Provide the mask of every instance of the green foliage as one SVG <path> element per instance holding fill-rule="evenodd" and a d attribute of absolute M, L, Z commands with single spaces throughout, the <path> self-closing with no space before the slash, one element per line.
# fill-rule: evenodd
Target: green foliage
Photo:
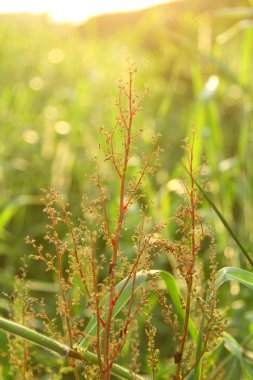
<path fill-rule="evenodd" d="M 93 158 L 97 153 L 98 142 L 96 125 L 110 125 L 116 113 L 109 100 L 113 92 L 112 88 L 121 71 L 122 49 L 126 45 L 137 60 L 144 58 L 149 62 L 138 82 L 147 81 L 153 95 L 147 102 L 137 122 L 144 131 L 143 152 L 149 151 L 153 132 L 162 132 L 161 144 L 165 153 L 161 155 L 161 167 L 145 189 L 147 199 L 154 201 L 148 213 L 155 219 L 164 220 L 172 216 L 179 202 L 177 195 L 181 190 L 181 141 L 187 135 L 193 121 L 200 133 L 195 145 L 195 159 L 198 166 L 203 155 L 207 158 L 203 169 L 206 180 L 205 190 L 207 196 L 201 205 L 201 216 L 210 223 L 215 236 L 219 268 L 224 267 L 219 273 L 219 283 L 230 282 L 219 289 L 220 307 L 228 307 L 228 331 L 234 338 L 226 338 L 210 355 L 210 364 L 219 358 L 220 372 L 209 372 L 213 379 L 221 372 L 224 379 L 243 378 L 250 379 L 252 375 L 252 297 L 250 268 L 253 221 L 252 206 L 253 172 L 251 163 L 252 149 L 252 51 L 253 47 L 252 2 L 234 2 L 190 1 L 165 5 L 136 14 L 103 16 L 78 27 L 66 25 L 52 25 L 45 16 L 0 16 L 0 64 L 1 82 L 0 115 L 1 140 L 0 177 L 1 188 L 0 203 L 0 262 L 1 268 L 0 289 L 10 292 L 13 288 L 13 278 L 18 271 L 20 258 L 27 249 L 24 244 L 24 237 L 29 234 L 42 244 L 45 220 L 39 200 L 42 188 L 53 186 L 65 194 L 75 218 L 79 215 L 81 194 L 94 192 L 85 174 L 94 172 Z M 28 285 L 33 295 L 45 297 L 50 315 L 55 311 L 52 305 L 53 293 L 58 290 L 54 284 L 55 276 L 44 271 L 42 265 L 38 262 L 28 268 L 28 276 L 31 280 Z M 156 339 L 161 352 L 165 352 L 171 337 L 160 322 Z M 131 256 L 130 231 L 136 223 L 136 214 L 134 210 L 130 213 L 128 228 L 125 232 L 124 247 Z M 170 271 L 174 269 L 174 259 L 158 258 L 157 267 Z M 172 359 L 167 367 L 161 364 L 157 377 L 167 379 L 173 366 Z M 203 241 L 201 248 L 205 274 L 209 264 L 206 257 L 208 242 Z M 10 303 L 0 294 L 1 314 L 7 316 Z M 167 278 L 170 289 L 170 296 L 175 306 L 177 292 L 172 279 Z M 164 234 L 171 239 L 177 237 L 174 225 L 170 223 Z M 1 357 L 2 376 L 7 378 L 5 357 Z M 104 175 L 109 183 L 113 178 L 110 169 L 105 168 Z M 137 170 L 139 163 L 137 157 L 132 162 L 132 172 Z M 7 340 L 1 335 L 1 346 L 7 348 Z M 106 250 L 103 239 L 98 242 L 100 250 Z M 112 210 L 118 203 L 112 199 Z M 91 316 L 83 312 L 87 322 Z M 238 350 L 231 347 L 243 347 Z M 117 189 L 112 189 L 113 196 Z"/>
<path fill-rule="evenodd" d="M 70 349 L 69 347 L 19 324 L 0 318 L 0 328 L 17 336 L 22 337 L 29 341 L 33 342 L 60 355 L 83 359 L 84 361 L 98 364 L 97 356 L 88 351 L 84 350 L 83 354 Z M 173 276 L 169 273 L 165 271 L 157 271 L 153 270 L 148 273 L 138 273 L 135 285 L 135 292 L 143 281 L 147 281 L 150 276 L 159 275 L 165 282 L 168 294 L 170 295 L 176 308 L 178 315 L 184 318 L 185 311 L 183 310 L 179 300 L 182 297 Z M 252 273 L 235 268 L 222 268 L 217 274 L 216 290 L 226 281 L 237 281 L 251 288 L 253 287 L 253 282 Z M 250 379 L 252 369 L 246 359 L 245 364 L 243 357 L 244 349 L 234 338 L 227 333 L 224 333 L 222 341 L 227 350 L 238 359 L 242 372 L 246 377 Z M 129 289 L 132 285 L 131 280 L 123 290 L 113 316 L 113 319 L 129 300 L 131 296 Z M 127 370 L 119 366 L 115 365 L 112 372 L 116 377 L 119 376 L 126 379 L 131 378 Z M 96 319 L 92 317 L 86 329 L 87 333 L 90 335 L 95 331 Z M 197 331 L 192 321 L 188 330 L 195 341 L 197 337 Z M 124 279 L 117 285 L 118 289 L 122 288 L 127 279 Z M 85 348 L 87 347 L 85 340 L 80 343 L 80 347 Z M 141 380 L 141 376 L 136 375 L 136 378 Z M 187 378 L 191 379 L 192 375 Z M 210 300 L 210 295 L 207 300 Z M 107 296 L 109 300 L 109 293 Z"/>
<path fill-rule="evenodd" d="M 150 278 L 150 276 L 158 275 L 164 281 L 167 291 L 170 296 L 175 307 L 177 311 L 179 318 L 183 321 L 185 313 L 179 300 L 182 296 L 179 289 L 176 281 L 174 277 L 169 273 L 165 271 L 157 270 L 152 270 L 146 273 L 144 272 L 137 272 L 134 288 L 135 291 L 137 291 L 139 286 L 144 282 L 147 282 Z M 114 318 L 125 305 L 129 300 L 131 293 L 131 289 L 133 281 L 132 278 L 125 287 L 126 278 L 117 284 L 117 290 L 120 291 L 124 287 L 118 301 L 113 313 Z M 96 328 L 96 316 L 90 319 L 85 331 L 89 336 L 95 334 Z M 194 340 L 198 339 L 197 338 L 197 333 L 196 328 L 190 319 L 189 332 Z M 84 339 L 81 343 L 81 347 L 87 347 L 88 342 Z M 108 302 L 109 296 L 108 293 L 103 302 Z"/>

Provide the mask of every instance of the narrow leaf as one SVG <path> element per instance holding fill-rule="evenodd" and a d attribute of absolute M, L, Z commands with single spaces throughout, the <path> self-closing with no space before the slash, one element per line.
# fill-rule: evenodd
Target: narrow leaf
<path fill-rule="evenodd" d="M 224 267 L 217 272 L 216 281 L 216 287 L 215 285 L 216 290 L 224 283 L 227 281 L 237 281 L 251 289 L 253 289 L 253 273 L 239 268 L 231 267 Z M 237 358 L 241 358 L 241 352 L 239 348 L 239 344 L 228 333 L 224 333 L 224 340 L 227 345 Z M 195 359 L 197 360 L 199 358 L 202 348 L 202 335 L 204 327 L 206 317 L 206 313 L 204 311 L 202 318 L 198 339 L 198 343 L 197 343 Z M 200 360 L 199 364 L 195 367 L 191 376 L 187 380 L 193 379 L 195 380 L 199 380 L 201 373 L 200 369 L 202 360 Z M 206 301 L 208 303 L 212 295 L 208 294 Z"/>
<path fill-rule="evenodd" d="M 224 267 L 217 272 L 216 285 L 216 289 L 218 289 L 224 282 L 229 281 L 237 281 L 251 289 L 253 289 L 253 273 L 239 268 L 231 267 Z"/>
<path fill-rule="evenodd" d="M 164 282 L 168 292 L 171 298 L 180 320 L 182 321 L 184 320 L 185 312 L 182 308 L 180 301 L 180 296 L 182 299 L 182 296 L 176 282 L 175 278 L 169 273 L 165 271 L 159 270 L 152 270 L 147 272 L 137 272 L 136 277 L 134 291 L 135 293 L 139 287 L 146 282 L 147 282 L 150 275 L 159 275 Z M 130 279 L 125 287 L 116 304 L 113 311 L 113 319 L 118 314 L 129 300 L 131 295 L 132 283 L 133 279 Z M 97 319 L 94 315 L 89 322 L 85 330 L 85 334 L 91 336 L 95 336 L 96 332 L 97 324 Z M 192 320 L 190 318 L 189 325 L 189 332 L 195 341 L 197 340 L 198 333 L 196 328 Z M 117 284 L 116 289 L 118 293 L 121 290 L 127 280 L 125 277 L 121 282 Z M 88 346 L 89 343 L 87 339 L 83 339 L 79 345 L 84 348 Z M 108 303 L 109 298 L 109 294 L 107 294 L 103 302 Z M 106 320 L 106 315 L 102 317 Z"/>
<path fill-rule="evenodd" d="M 6 332 L 10 333 L 23 338 L 37 344 L 45 349 L 48 349 L 62 356 L 69 357 L 80 360 L 97 365 L 98 365 L 98 361 L 97 357 L 94 353 L 87 351 L 78 352 L 59 342 L 35 331 L 29 328 L 23 326 L 7 319 L 0 317 L 0 328 Z M 132 379 L 132 373 L 123 367 L 116 364 L 112 365 L 112 374 L 118 378 L 123 379 Z M 135 380 L 144 380 L 143 376 L 135 375 Z"/>
<path fill-rule="evenodd" d="M 224 332 L 223 336 L 224 344 L 228 351 L 233 355 L 237 357 L 237 359 L 241 361 L 242 359 L 243 348 L 241 346 L 236 340 L 234 337 L 229 334 L 225 332 Z"/>
<path fill-rule="evenodd" d="M 195 182 L 197 186 L 202 193 L 204 197 L 208 202 L 215 212 L 223 224 L 225 228 L 226 228 L 230 235 L 241 250 L 243 254 L 247 259 L 253 268 L 253 261 L 249 254 L 243 245 L 236 236 L 235 234 L 224 217 L 213 202 L 212 201 L 208 195 L 197 181 L 195 179 Z"/>
<path fill-rule="evenodd" d="M 53 351 L 57 353 L 62 356 L 66 356 L 69 350 L 69 347 L 56 341 L 56 340 L 49 338 L 48 337 L 30 329 L 26 327 L 4 318 L 0 317 L 0 329 L 1 329 L 15 335 L 17 335 L 33 342 L 45 348 Z"/>
<path fill-rule="evenodd" d="M 221 213 L 219 210 L 205 191 L 197 181 L 198 180 L 194 179 L 194 182 L 209 204 L 213 209 L 221 221 L 222 223 L 229 233 L 242 252 L 253 268 L 253 261 L 249 254 L 243 245 L 236 236 L 232 229 L 229 225 L 225 218 Z M 182 161 L 180 162 L 189 175 L 189 172 L 188 170 Z"/>
<path fill-rule="evenodd" d="M 179 289 L 176 281 L 174 277 L 169 273 L 165 271 L 160 271 L 160 276 L 164 281 L 167 288 L 168 294 L 169 294 L 171 298 L 178 315 L 181 320 L 183 321 L 185 317 L 185 310 L 181 308 L 183 307 L 182 306 L 180 302 L 180 296 L 182 299 L 182 296 Z M 188 326 L 190 335 L 191 335 L 195 342 L 196 340 L 197 342 L 198 333 L 197 329 L 193 322 L 191 318 L 190 317 Z"/>

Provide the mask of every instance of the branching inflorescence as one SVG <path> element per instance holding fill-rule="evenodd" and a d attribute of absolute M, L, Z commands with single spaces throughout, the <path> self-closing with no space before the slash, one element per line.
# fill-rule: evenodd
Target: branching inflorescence
<path fill-rule="evenodd" d="M 165 227 L 163 223 L 154 224 L 147 214 L 148 203 L 143 192 L 144 182 L 154 175 L 159 164 L 159 155 L 161 148 L 157 145 L 158 135 L 153 135 L 151 148 L 148 154 L 139 152 L 139 140 L 143 131 L 134 124 L 137 115 L 141 110 L 144 97 L 150 93 L 147 88 L 141 94 L 135 90 L 136 65 L 129 58 L 127 80 L 121 80 L 118 87 L 119 93 L 116 101 L 117 113 L 115 124 L 110 128 L 99 127 L 104 140 L 100 146 L 104 153 L 103 164 L 109 164 L 114 172 L 114 193 L 113 198 L 97 163 L 97 173 L 90 178 L 98 191 L 91 201 L 84 195 L 82 206 L 82 215 L 75 224 L 70 208 L 61 195 L 54 189 L 47 190 L 43 199 L 44 211 L 48 218 L 44 247 L 28 237 L 26 242 L 31 244 L 36 252 L 32 258 L 43 262 L 58 284 L 55 307 L 56 316 L 51 319 L 43 309 L 37 316 L 43 321 L 45 332 L 68 345 L 71 356 L 66 356 L 76 378 L 110 380 L 115 363 L 123 351 L 127 339 L 134 352 L 133 359 L 129 366 L 131 375 L 135 379 L 141 366 L 137 361 L 139 344 L 136 340 L 138 334 L 136 317 L 147 307 L 149 291 L 147 287 L 141 286 L 141 274 L 151 278 L 150 289 L 157 291 L 164 321 L 171 326 L 175 333 L 176 348 L 174 352 L 175 380 L 184 380 L 192 371 L 197 369 L 205 354 L 221 335 L 224 327 L 221 314 L 217 309 L 215 291 L 216 260 L 213 240 L 197 209 L 202 197 L 196 185 L 194 163 L 194 132 L 192 143 L 186 141 L 185 148 L 187 161 L 186 165 L 189 176 L 189 185 L 185 182 L 182 186 L 184 190 L 184 197 L 172 221 L 178 225 L 177 240 L 171 242 L 161 237 L 161 232 Z M 176 263 L 178 280 L 184 284 L 184 292 L 177 294 L 176 309 L 168 299 L 168 293 L 160 290 L 155 278 L 159 271 L 152 271 L 154 259 L 159 252 L 165 252 L 172 256 Z M 155 346 L 156 329 L 151 323 L 151 316 L 148 316 L 146 324 L 148 364 L 151 370 L 152 380 L 157 376 L 159 351 Z M 202 291 L 203 275 L 199 257 L 202 245 L 207 236 L 210 241 L 210 266 L 208 284 L 206 292 Z M 83 352 L 89 351 L 93 362 L 85 363 L 85 369 L 81 369 L 76 359 L 81 360 Z M 131 216 L 133 212 L 137 212 L 138 222 L 133 226 L 126 231 L 127 216 Z M 198 338 L 193 337 L 193 318 L 200 327 Z M 140 163 L 134 170 L 130 165 L 132 157 L 139 157 Z M 24 368 L 27 367 L 28 348 L 24 344 L 23 357 Z M 41 301 L 40 305 L 44 310 L 47 306 Z M 60 334 L 56 330 L 55 326 L 60 326 Z M 97 359 L 94 363 L 94 353 Z"/>
<path fill-rule="evenodd" d="M 112 366 L 120 354 L 132 327 L 135 323 L 136 317 L 147 301 L 146 290 L 142 289 L 141 297 L 135 300 L 135 288 L 137 272 L 150 270 L 152 263 L 149 253 L 152 249 L 150 242 L 152 236 L 160 231 L 163 225 L 157 225 L 147 231 L 146 205 L 138 203 L 143 195 L 141 191 L 142 186 L 147 177 L 153 176 L 159 164 L 158 156 L 161 150 L 157 143 L 158 136 L 153 136 L 151 152 L 147 154 L 141 153 L 142 162 L 139 169 L 133 174 L 129 175 L 129 161 L 136 152 L 138 139 L 143 129 L 134 127 L 134 121 L 137 113 L 141 111 L 144 97 L 149 93 L 147 88 L 142 94 L 136 91 L 134 85 L 135 75 L 137 71 L 136 65 L 129 58 L 128 63 L 128 78 L 119 82 L 119 93 L 116 105 L 118 113 L 114 127 L 108 128 L 100 127 L 100 132 L 104 137 L 104 161 L 110 163 L 115 173 L 115 180 L 114 185 L 117 190 L 118 202 L 116 213 L 112 216 L 109 192 L 105 186 L 100 171 L 91 178 L 97 187 L 97 196 L 89 202 L 84 196 L 83 209 L 83 218 L 79 220 L 79 224 L 76 228 L 73 223 L 69 207 L 55 189 L 47 190 L 43 201 L 45 206 L 44 210 L 48 217 L 49 221 L 45 238 L 54 248 L 54 254 L 44 252 L 42 247 L 38 247 L 38 253 L 33 257 L 45 262 L 48 271 L 53 271 L 58 279 L 60 290 L 57 300 L 57 314 L 62 320 L 70 348 L 73 349 L 75 344 L 83 336 L 86 342 L 85 346 L 94 350 L 97 355 L 99 367 L 99 372 L 93 368 L 93 376 L 105 380 L 110 380 Z M 133 249 L 130 254 L 124 252 L 120 242 L 124 239 L 124 230 L 126 215 L 135 203 L 139 209 L 139 222 L 132 232 L 131 243 Z M 91 315 L 95 316 L 96 331 L 91 333 L 83 333 L 84 320 L 72 319 L 74 306 L 83 302 L 83 308 L 89 308 Z M 128 301 L 118 314 L 117 305 L 125 290 L 130 285 L 130 295 Z M 105 252 L 100 253 L 99 244 L 102 237 L 106 244 Z M 125 277 L 124 285 L 119 289 L 116 285 Z M 71 362 L 77 379 L 79 377 L 75 364 Z M 78 291 L 73 291 L 77 281 L 79 284 Z M 30 241 L 34 247 L 36 242 Z"/>
<path fill-rule="evenodd" d="M 214 241 L 207 225 L 204 224 L 201 216 L 198 211 L 199 203 L 201 202 L 202 196 L 196 184 L 196 170 L 194 167 L 194 157 L 195 131 L 193 131 L 191 143 L 186 139 L 183 148 L 186 154 L 186 163 L 185 168 L 189 175 L 189 184 L 185 181 L 181 183 L 183 195 L 183 199 L 179 206 L 175 215 L 172 220 L 178 227 L 177 232 L 179 239 L 169 243 L 161 240 L 160 242 L 164 247 L 167 252 L 175 258 L 179 281 L 184 283 L 185 296 L 180 298 L 181 306 L 184 311 L 184 317 L 180 326 L 177 313 L 174 314 L 172 305 L 167 306 L 166 299 L 160 291 L 159 298 L 162 308 L 162 315 L 166 323 L 171 325 L 175 334 L 177 345 L 174 355 L 174 361 L 176 368 L 173 380 L 183 380 L 198 366 L 204 355 L 218 340 L 222 335 L 226 323 L 223 319 L 223 314 L 217 308 L 217 304 L 215 288 L 215 281 L 217 268 Z M 202 268 L 202 264 L 199 255 L 205 240 L 209 240 L 209 277 L 206 281 Z M 198 341 L 190 336 L 190 325 L 197 320 L 196 326 L 200 326 Z"/>

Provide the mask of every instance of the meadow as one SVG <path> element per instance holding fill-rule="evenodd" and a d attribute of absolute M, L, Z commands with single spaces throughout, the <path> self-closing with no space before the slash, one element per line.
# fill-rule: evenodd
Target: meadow
<path fill-rule="evenodd" d="M 101 210 L 94 207 L 100 202 L 103 212 L 104 202 L 108 204 L 109 221 L 96 242 L 96 249 L 107 257 L 109 251 L 125 250 L 127 260 L 133 264 L 133 245 L 140 240 L 160 238 L 153 246 L 166 254 L 154 254 L 155 259 L 145 261 L 143 269 L 161 271 L 162 288 L 174 289 L 167 297 L 179 319 L 186 320 L 177 299 L 187 296 L 187 277 L 178 257 L 172 254 L 177 248 L 165 249 L 164 241 L 179 242 L 181 234 L 175 224 L 178 207 L 184 203 L 182 180 L 190 192 L 191 218 L 196 205 L 199 220 L 208 226 L 206 236 L 199 237 L 198 264 L 206 284 L 214 266 L 210 252 L 215 251 L 218 271 L 222 268 L 239 268 L 220 272 L 220 283 L 215 285 L 217 292 L 217 309 L 227 322 L 224 332 L 206 354 L 195 362 L 195 370 L 177 369 L 182 358 L 176 356 L 172 322 L 168 327 L 160 317 L 164 301 L 151 291 L 147 291 L 144 312 L 139 314 L 133 334 L 138 334 L 140 341 L 138 375 L 126 373 L 131 345 L 127 340 L 116 362 L 121 366 L 111 373 L 103 353 L 100 359 L 100 375 L 95 371 L 99 363 L 92 356 L 83 359 L 92 365 L 77 376 L 74 362 L 57 357 L 37 345 L 28 346 L 21 338 L 10 339 L 3 331 L 9 329 L 0 323 L 0 379 L 44 379 L 113 378 L 172 379 L 219 379 L 253 379 L 252 245 L 253 213 L 253 172 L 251 165 L 253 134 L 253 44 L 252 1 L 220 1 L 218 5 L 213 2 L 188 0 L 161 6 L 132 14 L 106 15 L 92 19 L 82 25 L 52 24 L 46 15 L 0 15 L 0 127 L 1 133 L 0 180 L 1 184 L 0 205 L 0 303 L 1 315 L 43 333 L 38 303 L 31 300 L 43 298 L 48 315 L 52 320 L 57 307 L 53 304 L 63 278 L 57 283 L 57 274 L 42 262 L 30 259 L 32 249 L 24 243 L 26 236 L 49 249 L 51 241 L 44 238 L 45 226 L 50 218 L 50 199 L 61 207 L 53 206 L 65 224 L 58 234 L 64 234 L 71 223 L 63 214 L 65 207 L 57 194 L 52 192 L 44 205 L 40 201 L 45 195 L 42 189 L 54 188 L 65 197 L 76 226 L 80 216 L 88 210 L 82 204 L 82 194 L 93 199 L 95 188 L 99 199 L 92 209 L 94 224 Z M 136 138 L 127 173 L 135 179 L 144 171 L 148 178 L 136 188 L 130 182 L 129 204 L 119 197 L 124 171 L 120 149 L 127 146 L 127 132 L 114 133 L 111 129 L 120 111 L 120 128 L 132 111 L 121 112 L 118 95 L 129 82 L 129 69 L 133 76 L 138 101 L 142 90 L 148 94 L 135 114 L 134 127 L 143 131 Z M 79 331 L 88 327 L 93 314 L 84 307 L 84 294 L 78 295 L 81 277 L 76 282 L 71 278 L 71 288 L 75 295 L 74 313 L 82 317 L 82 325 L 78 326 L 77 342 L 84 338 Z M 192 338 L 197 351 L 202 349 L 194 328 L 200 329 L 202 316 L 198 316 L 185 335 Z M 147 232 L 138 234 L 133 228 L 139 224 L 139 208 L 147 217 Z M 124 307 L 133 301 L 132 294 L 126 292 L 124 301 L 119 297 L 119 317 L 124 321 Z M 60 327 L 62 335 L 54 330 L 60 324 L 58 313 L 51 338 L 64 343 L 64 328 Z M 133 270 L 132 287 L 140 287 L 148 280 Z M 117 227 L 123 214 L 117 219 L 117 212 L 129 206 L 123 232 Z M 99 166 L 109 195 L 93 176 Z M 194 151 L 194 169 L 201 174 L 196 178 L 188 165 L 192 147 Z M 106 260 L 100 269 L 99 282 L 107 278 L 106 265 L 112 265 Z M 118 285 L 128 272 L 122 259 L 122 272 L 117 273 Z M 108 151 L 108 140 L 113 136 L 118 152 Z M 108 299 L 107 281 L 98 298 Z M 152 312 L 155 329 L 144 321 Z M 23 314 L 22 296 L 27 304 L 27 318 Z M 126 62 L 129 53 L 138 68 L 135 76 L 135 64 Z M 65 355 L 64 348 L 56 345 L 56 352 Z M 92 305 L 100 325 L 98 313 L 100 307 Z M 202 311 L 202 300 L 199 295 L 196 303 Z M 182 146 L 185 137 L 189 137 L 185 150 Z M 117 87 L 122 74 L 124 86 Z M 120 340 L 129 327 L 124 325 Z M 187 246 L 190 234 L 190 229 L 184 242 Z M 105 331 L 105 340 L 109 340 L 109 331 Z M 130 320 L 132 306 L 127 306 Z M 108 273 L 113 278 L 113 265 Z M 23 359 L 27 351 L 31 359 Z M 201 201 L 195 194 L 203 193 Z M 115 236 L 111 232 L 116 222 Z M 83 255 L 83 266 L 88 258 Z M 159 152 L 159 165 L 155 160 Z M 93 238 L 85 237 L 91 244 Z M 74 236 L 81 232 L 74 229 Z M 147 170 L 149 162 L 153 170 Z M 199 221 L 198 235 L 202 225 Z M 208 298 L 208 291 L 202 295 Z"/>

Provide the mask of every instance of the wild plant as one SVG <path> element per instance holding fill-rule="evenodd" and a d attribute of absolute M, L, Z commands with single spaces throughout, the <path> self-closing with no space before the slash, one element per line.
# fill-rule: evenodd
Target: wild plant
<path fill-rule="evenodd" d="M 217 306 L 216 289 L 216 281 L 217 267 L 215 242 L 209 227 L 204 221 L 198 209 L 202 196 L 196 181 L 199 176 L 195 167 L 194 160 L 195 130 L 191 136 L 191 141 L 187 138 L 183 146 L 187 163 L 183 165 L 189 176 L 189 180 L 181 181 L 181 201 L 175 214 L 170 220 L 176 224 L 178 238 L 171 242 L 161 241 L 156 243 L 164 246 L 165 251 L 174 258 L 177 275 L 177 281 L 181 284 L 183 291 L 179 299 L 183 313 L 180 321 L 172 303 L 168 305 L 165 293 L 158 290 L 159 298 L 162 309 L 162 316 L 165 322 L 171 326 L 174 332 L 175 343 L 174 361 L 176 368 L 173 380 L 183 380 L 196 369 L 205 354 L 214 348 L 221 337 L 225 328 L 224 311 L 220 311 Z M 209 268 L 206 276 L 204 272 L 202 260 L 198 257 L 205 244 L 209 259 Z M 198 334 L 193 326 L 199 326 Z"/>
<path fill-rule="evenodd" d="M 114 171 L 114 183 L 117 202 L 117 209 L 112 210 L 110 193 L 104 184 L 104 180 L 97 163 L 97 174 L 89 178 L 97 189 L 96 197 L 88 202 L 85 196 L 82 204 L 83 218 L 79 218 L 77 226 L 74 225 L 69 207 L 62 196 L 54 189 L 47 190 L 43 199 L 44 211 L 49 219 L 45 239 L 53 249 L 45 252 L 43 246 L 37 246 L 34 240 L 27 238 L 27 242 L 37 249 L 37 253 L 33 255 L 33 259 L 44 261 L 47 272 L 53 272 L 58 280 L 60 290 L 56 298 L 56 314 L 62 321 L 62 330 L 72 350 L 83 337 L 86 346 L 96 353 L 99 366 L 90 368 L 88 378 L 111 379 L 111 368 L 120 354 L 137 316 L 147 302 L 147 289 L 142 288 L 140 299 L 134 297 L 138 272 L 151 270 L 152 260 L 150 254 L 152 247 L 150 241 L 154 234 L 158 233 L 163 225 L 152 225 L 146 215 L 147 205 L 140 201 L 144 195 L 141 190 L 148 178 L 153 176 L 159 163 L 158 156 L 161 150 L 157 144 L 157 136 L 153 136 L 151 152 L 147 154 L 141 153 L 141 165 L 137 169 L 130 171 L 131 158 L 136 154 L 137 144 L 143 130 L 134 128 L 134 121 L 137 113 L 141 111 L 144 97 L 149 94 L 147 88 L 142 93 L 135 91 L 134 82 L 137 69 L 135 63 L 128 60 L 128 80 L 120 80 L 118 87 L 119 94 L 115 104 L 119 111 L 114 125 L 110 128 L 99 127 L 104 140 L 100 145 L 100 149 L 104 151 L 104 161 L 111 164 Z M 139 222 L 132 230 L 131 242 L 132 252 L 126 254 L 123 248 L 127 214 L 134 211 L 139 215 Z M 90 335 L 84 331 L 85 320 L 74 316 L 74 308 L 81 302 L 83 309 L 90 309 L 90 316 L 95 316 L 96 332 Z M 122 307 L 119 316 L 117 306 L 126 288 L 130 288 L 130 294 L 127 304 Z M 78 380 L 79 376 L 74 360 L 71 364 Z M 103 252 L 98 244 L 102 238 L 104 242 Z M 119 288 L 118 284 L 125 277 L 125 283 Z"/>
<path fill-rule="evenodd" d="M 173 329 L 175 337 L 173 380 L 182 380 L 203 368 L 205 354 L 216 344 L 224 329 L 223 317 L 217 307 L 215 280 L 217 270 L 214 241 L 198 210 L 201 194 L 196 184 L 196 175 L 194 165 L 194 141 L 184 143 L 189 179 L 182 182 L 183 193 L 182 200 L 175 215 L 169 222 L 177 225 L 176 239 L 171 241 L 163 237 L 164 223 L 156 223 L 149 217 L 148 208 L 150 200 L 145 197 L 145 189 L 159 165 L 159 155 L 162 151 L 158 144 L 158 135 L 153 135 L 149 154 L 140 150 L 143 129 L 135 125 L 137 115 L 142 109 L 143 99 L 150 93 L 147 88 L 141 93 L 135 89 L 136 64 L 129 58 L 127 78 L 119 81 L 117 98 L 115 102 L 118 112 L 114 125 L 108 128 L 101 126 L 99 130 L 103 140 L 100 145 L 100 150 L 103 154 L 103 160 L 96 159 L 96 173 L 89 178 L 96 191 L 94 198 L 83 197 L 80 209 L 82 213 L 76 221 L 71 212 L 71 207 L 56 189 L 45 190 L 43 199 L 44 211 L 48 219 L 43 245 L 28 237 L 25 241 L 33 247 L 32 260 L 43 262 L 45 269 L 58 282 L 58 291 L 55 298 L 55 317 L 49 317 L 46 312 L 47 304 L 40 300 L 40 311 L 35 315 L 42 322 L 44 335 L 50 336 L 53 340 L 34 335 L 32 340 L 53 350 L 66 357 L 75 378 L 110 380 L 113 375 L 123 378 L 144 379 L 139 374 L 142 369 L 138 357 L 141 342 L 138 342 L 138 315 L 146 316 L 147 353 L 152 379 L 159 373 L 159 349 L 156 345 L 156 327 L 152 325 L 149 309 L 149 292 L 157 291 L 163 319 Z M 154 263 L 159 255 L 168 254 L 176 268 L 175 278 L 163 270 L 154 270 Z M 206 280 L 199 256 L 203 245 L 209 239 L 210 268 Z M 132 351 L 132 360 L 128 363 L 129 371 L 116 364 L 128 346 Z M 110 177 L 115 187 L 112 191 L 105 176 L 105 165 L 111 165 Z M 2 320 L 0 327 L 15 334 L 15 327 Z M 25 344 L 21 353 L 23 364 L 27 362 L 27 348 Z M 18 323 L 29 325 L 27 319 L 15 319 Z M 159 288 L 161 279 L 166 284 L 166 291 Z M 28 329 L 18 333 L 27 339 Z M 135 167 L 133 161 L 139 161 Z M 181 293 L 177 284 L 183 289 Z"/>
<path fill-rule="evenodd" d="M 10 301 L 10 307 L 9 314 L 12 320 L 25 326 L 28 324 L 30 319 L 34 317 L 34 312 L 33 308 L 35 300 L 34 298 L 30 297 L 26 279 L 26 264 L 24 261 L 20 271 L 20 273 L 14 278 L 14 288 L 12 294 L 6 296 Z M 17 336 L 8 336 L 8 351 L 10 367 L 10 376 L 18 380 L 27 379 L 31 378 L 33 374 L 33 369 L 31 364 L 31 360 L 28 341 L 21 339 Z"/>

